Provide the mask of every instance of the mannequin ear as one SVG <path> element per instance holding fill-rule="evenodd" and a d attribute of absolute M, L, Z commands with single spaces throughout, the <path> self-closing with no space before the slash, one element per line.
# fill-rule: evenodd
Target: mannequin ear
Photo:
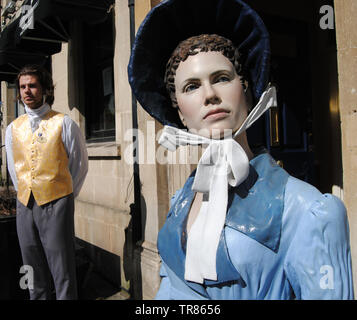
<path fill-rule="evenodd" d="M 244 86 L 244 92 L 247 92 L 249 87 L 249 84 L 247 80 L 244 80 L 243 84 Z"/>
<path fill-rule="evenodd" d="M 250 88 L 247 86 L 245 90 L 244 89 L 246 103 L 247 105 L 247 109 L 248 113 L 252 110 L 253 106 L 253 98 Z"/>
<path fill-rule="evenodd" d="M 179 108 L 177 106 L 177 110 L 181 121 L 184 126 L 187 127 L 184 117 Z"/>

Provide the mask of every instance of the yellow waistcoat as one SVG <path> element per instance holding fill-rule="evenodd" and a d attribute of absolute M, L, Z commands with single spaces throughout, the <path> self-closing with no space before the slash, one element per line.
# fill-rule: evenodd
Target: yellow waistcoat
<path fill-rule="evenodd" d="M 41 121 L 38 129 L 33 134 L 31 129 L 29 119 L 27 114 L 21 116 L 12 123 L 12 146 L 15 169 L 18 182 L 18 189 L 17 198 L 22 204 L 27 205 L 32 191 L 37 204 L 42 205 L 67 195 L 73 192 L 72 181 L 71 175 L 68 168 L 68 157 L 62 139 L 62 127 L 64 115 L 51 110 L 46 115 Z"/>

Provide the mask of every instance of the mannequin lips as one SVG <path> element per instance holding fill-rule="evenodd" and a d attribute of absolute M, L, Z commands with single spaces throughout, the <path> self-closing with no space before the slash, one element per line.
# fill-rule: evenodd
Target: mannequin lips
<path fill-rule="evenodd" d="M 205 115 L 203 119 L 206 120 L 216 120 L 224 118 L 228 116 L 230 112 L 224 109 L 220 108 L 209 111 L 206 115 Z"/>

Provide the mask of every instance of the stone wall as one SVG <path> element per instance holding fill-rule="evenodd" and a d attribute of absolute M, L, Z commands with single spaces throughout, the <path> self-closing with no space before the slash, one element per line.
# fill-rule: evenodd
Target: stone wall
<path fill-rule="evenodd" d="M 344 201 L 347 208 L 350 226 L 350 234 L 354 275 L 355 293 L 357 289 L 356 283 L 357 279 L 357 22 L 356 18 L 357 12 L 357 1 L 353 0 L 334 0 L 335 14 L 335 21 L 337 42 L 338 62 L 339 84 L 339 100 L 341 119 L 342 140 L 343 176 Z"/>
<path fill-rule="evenodd" d="M 5 134 L 7 126 L 16 118 L 15 112 L 15 102 L 16 98 L 15 96 L 16 92 L 14 88 L 10 88 L 6 82 L 2 81 L 1 84 L 1 110 L 3 114 L 3 118 L 1 124 L 1 145 L 5 145 Z M 2 165 L 1 166 L 1 177 L 6 180 L 7 174 L 7 164 L 5 146 L 1 150 Z"/>
<path fill-rule="evenodd" d="M 131 250 L 125 250 L 131 240 L 127 238 L 129 225 L 131 220 L 130 211 L 130 206 L 133 202 L 132 165 L 125 162 L 121 155 L 121 150 L 125 150 L 130 142 L 123 141 L 124 134 L 131 126 L 132 121 L 131 114 L 131 93 L 128 82 L 126 68 L 128 63 L 130 51 L 129 12 L 127 1 L 116 1 L 115 8 L 115 46 L 114 69 L 116 120 L 116 141 L 101 143 L 88 143 L 87 147 L 89 158 L 89 170 L 84 184 L 75 204 L 75 231 L 77 237 L 93 245 L 116 255 L 120 257 L 121 264 L 115 272 L 120 273 L 121 287 L 129 291 L 132 273 L 124 271 L 133 269 L 133 259 Z M 68 44 L 63 43 L 61 52 L 52 56 L 52 70 L 55 87 L 55 101 L 53 109 L 68 114 L 80 127 L 83 133 L 85 132 L 85 121 L 80 86 L 83 73 L 80 67 L 81 53 L 78 43 L 81 39 L 80 25 L 73 23 L 70 30 L 71 38 Z M 124 263 L 130 265 L 125 267 Z"/>

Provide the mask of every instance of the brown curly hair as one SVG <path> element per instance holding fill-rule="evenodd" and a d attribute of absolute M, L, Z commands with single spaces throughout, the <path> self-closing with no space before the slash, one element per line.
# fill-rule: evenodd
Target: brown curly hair
<path fill-rule="evenodd" d="M 204 52 L 215 51 L 220 52 L 231 61 L 237 73 L 241 78 L 243 88 L 246 89 L 246 78 L 244 74 L 242 65 L 240 62 L 241 55 L 237 48 L 234 45 L 231 40 L 225 38 L 216 34 L 202 34 L 200 35 L 191 37 L 179 43 L 167 63 L 164 81 L 165 79 L 166 88 L 170 96 L 172 103 L 175 108 L 178 107 L 176 98 L 175 79 L 176 71 L 180 63 L 186 60 L 190 56 L 198 54 L 200 52 Z"/>
<path fill-rule="evenodd" d="M 34 76 L 36 76 L 41 86 L 43 94 L 46 96 L 45 102 L 51 106 L 53 106 L 52 105 L 54 101 L 54 87 L 52 77 L 50 73 L 44 68 L 38 65 L 27 65 L 21 69 L 17 76 L 15 83 L 18 91 L 17 98 L 19 100 L 21 99 L 20 94 L 19 80 L 21 76 L 29 75 Z"/>

